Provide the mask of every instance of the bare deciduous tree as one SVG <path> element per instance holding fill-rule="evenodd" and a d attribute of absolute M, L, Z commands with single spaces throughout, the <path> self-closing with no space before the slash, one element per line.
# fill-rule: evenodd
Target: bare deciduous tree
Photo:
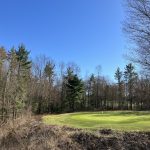
<path fill-rule="evenodd" d="M 132 48 L 133 51 L 132 52 L 131 60 L 135 62 L 140 64 L 143 68 L 149 72 L 150 70 L 150 0 L 126 0 L 126 17 L 124 23 L 123 29 L 128 37 L 129 37 L 130 42 L 131 42 L 133 47 Z"/>

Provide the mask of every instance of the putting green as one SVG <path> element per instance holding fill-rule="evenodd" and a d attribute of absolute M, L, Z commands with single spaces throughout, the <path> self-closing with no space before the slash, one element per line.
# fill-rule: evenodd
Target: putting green
<path fill-rule="evenodd" d="M 143 112 L 133 111 L 109 111 L 101 112 L 103 111 L 99 112 L 86 112 L 74 113 L 70 113 L 58 115 L 49 115 L 45 116 L 42 118 L 44 123 L 46 124 L 53 125 L 64 125 L 72 127 L 80 128 L 95 129 L 106 128 L 118 130 L 123 130 L 127 131 L 131 130 L 150 131 L 150 112 L 148 111 Z"/>

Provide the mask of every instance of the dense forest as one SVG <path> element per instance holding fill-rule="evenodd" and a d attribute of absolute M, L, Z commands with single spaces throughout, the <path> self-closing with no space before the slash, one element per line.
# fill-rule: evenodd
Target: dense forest
<path fill-rule="evenodd" d="M 139 75 L 135 70 L 134 65 L 130 63 L 126 65 L 124 71 L 117 68 L 115 74 L 114 72 L 115 83 L 111 82 L 104 76 L 100 75 L 100 67 L 97 67 L 97 74 L 92 74 L 84 79 L 81 78 L 79 74 L 79 67 L 75 63 L 71 63 L 67 65 L 60 63 L 58 72 L 56 69 L 56 64 L 50 59 L 43 55 L 39 56 L 34 60 L 29 60 L 29 51 L 26 50 L 25 46 L 21 45 L 17 48 L 13 48 L 7 52 L 2 46 L 0 49 L 0 107 L 1 119 L 4 120 L 10 118 L 15 118 L 20 115 L 26 111 L 31 111 L 36 114 L 51 113 L 60 113 L 65 112 L 102 110 L 150 110 L 150 78 L 145 74 Z"/>

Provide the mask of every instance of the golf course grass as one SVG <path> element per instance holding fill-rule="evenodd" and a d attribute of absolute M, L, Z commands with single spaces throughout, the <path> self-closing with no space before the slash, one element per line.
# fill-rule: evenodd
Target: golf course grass
<path fill-rule="evenodd" d="M 150 112 L 148 111 L 145 112 L 141 111 L 103 111 L 105 112 L 100 111 L 98 112 L 87 112 L 71 113 L 56 115 L 49 115 L 43 116 L 43 118 L 42 119 L 45 124 L 54 125 L 65 125 L 71 127 L 89 129 L 103 129 L 101 128 L 117 130 L 130 131 L 150 131 Z"/>

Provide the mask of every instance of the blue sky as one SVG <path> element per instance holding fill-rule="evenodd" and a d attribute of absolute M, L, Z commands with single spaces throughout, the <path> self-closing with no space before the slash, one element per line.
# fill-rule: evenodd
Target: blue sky
<path fill-rule="evenodd" d="M 124 68 L 126 61 L 123 56 L 126 52 L 126 45 L 124 36 L 122 32 L 122 22 L 124 18 L 123 9 L 121 0 L 0 0 L 0 45 L 5 47 L 8 49 L 13 46 L 17 46 L 21 43 L 25 44 L 28 50 L 31 50 L 31 54 L 32 58 L 40 54 L 44 54 L 50 57 L 58 63 L 62 61 L 66 63 L 72 61 L 76 63 L 80 66 L 83 77 L 87 72 L 90 73 L 95 72 L 95 68 L 98 64 L 102 66 L 102 74 L 106 75 L 113 79 L 114 73 L 117 67 Z"/>

